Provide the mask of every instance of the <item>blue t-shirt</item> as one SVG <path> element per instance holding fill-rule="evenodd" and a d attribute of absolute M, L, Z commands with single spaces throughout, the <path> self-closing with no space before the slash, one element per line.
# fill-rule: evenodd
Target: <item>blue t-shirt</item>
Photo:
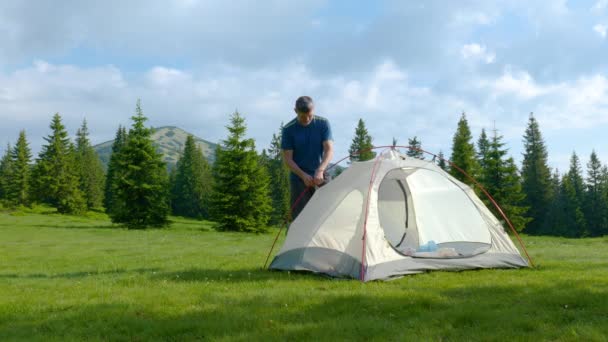
<path fill-rule="evenodd" d="M 322 161 L 323 151 L 323 142 L 333 139 L 330 125 L 328 120 L 322 117 L 315 115 L 310 123 L 306 127 L 300 124 L 296 118 L 283 127 L 281 147 L 284 150 L 293 150 L 293 161 L 305 172 L 313 176 Z M 295 180 L 299 177 L 293 171 L 290 177 Z"/>

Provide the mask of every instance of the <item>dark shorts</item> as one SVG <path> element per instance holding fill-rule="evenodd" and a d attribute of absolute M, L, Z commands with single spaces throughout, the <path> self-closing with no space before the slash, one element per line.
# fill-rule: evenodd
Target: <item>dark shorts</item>
<path fill-rule="evenodd" d="M 304 182 L 299 178 L 294 178 L 290 177 L 290 190 L 291 196 L 290 207 L 293 207 L 291 214 L 292 222 L 298 216 L 307 204 L 314 194 L 316 189 L 313 187 L 309 189 L 304 193 L 304 191 L 307 188 Z M 324 175 L 325 182 L 321 186 L 326 184 L 331 180 L 329 175 L 326 171 Z M 300 198 L 298 202 L 294 208 L 294 203 L 299 199 Z"/>

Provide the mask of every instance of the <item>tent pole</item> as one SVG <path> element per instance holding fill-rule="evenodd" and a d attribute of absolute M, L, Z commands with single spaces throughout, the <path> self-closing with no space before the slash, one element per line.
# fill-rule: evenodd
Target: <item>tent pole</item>
<path fill-rule="evenodd" d="M 360 281 L 363 282 L 365 281 L 365 273 L 366 269 L 365 265 L 366 259 L 365 261 L 366 249 L 366 231 L 369 213 L 370 198 L 376 176 L 376 173 L 382 153 L 379 153 L 374 162 L 371 175 L 370 180 L 366 202 L 365 211 L 365 216 L 363 228 L 362 243 L 361 269 L 360 272 Z M 382 151 L 383 153 L 386 149 Z"/>
<path fill-rule="evenodd" d="M 281 226 L 276 236 L 269 252 L 267 256 L 264 264 L 263 269 L 266 269 L 270 256 L 283 229 L 285 227 L 289 224 L 289 220 L 292 213 L 296 205 L 301 201 L 304 196 L 311 188 L 312 187 L 306 187 L 298 197 L 286 215 L 284 224 L 282 225 Z"/>
<path fill-rule="evenodd" d="M 377 146 L 367 150 L 383 148 L 402 148 L 410 150 L 422 152 L 444 161 L 456 169 L 471 181 L 476 186 L 480 189 L 497 210 L 502 217 L 505 221 L 512 232 L 518 241 L 531 266 L 536 267 L 526 248 L 524 243 L 520 236 L 517 232 L 512 223 L 504 211 L 497 202 L 483 186 L 473 177 L 461 168 L 452 162 L 433 153 L 426 151 L 422 149 L 410 146 Z"/>

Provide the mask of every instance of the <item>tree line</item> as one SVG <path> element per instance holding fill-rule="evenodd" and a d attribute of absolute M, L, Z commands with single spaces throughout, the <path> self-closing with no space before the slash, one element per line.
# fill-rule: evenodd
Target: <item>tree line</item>
<path fill-rule="evenodd" d="M 572 153 L 569 169 L 562 173 L 556 169 L 552 171 L 548 164 L 548 153 L 538 122 L 531 112 L 523 138 L 524 149 L 522 164 L 518 167 L 505 144 L 501 135 L 494 129 L 489 133 L 484 128 L 475 142 L 465 114 L 463 113 L 458 122 L 452 141 L 452 151 L 449 159 L 452 164 L 446 161 L 442 150 L 434 160 L 439 166 L 458 180 L 473 187 L 496 216 L 500 217 L 499 213 L 468 175 L 474 179 L 486 189 L 501 207 L 517 229 L 532 235 L 550 235 L 572 237 L 602 236 L 608 234 L 608 167 L 600 161 L 595 151 L 591 152 L 587 165 L 586 174 L 583 174 L 581 162 L 576 152 Z M 363 120 L 359 120 L 350 149 L 350 153 L 361 150 L 367 151 L 352 157 L 350 161 L 363 161 L 373 159 L 375 154 L 366 150 L 373 146 L 371 134 L 367 131 Z M 424 153 L 420 151 L 422 143 L 418 137 L 408 138 L 408 146 L 413 147 L 407 151 L 407 156 L 424 159 Z M 393 138 L 393 145 L 397 145 L 397 140 Z"/>
<path fill-rule="evenodd" d="M 257 153 L 254 140 L 246 137 L 245 119 L 237 112 L 231 114 L 227 138 L 217 147 L 215 163 L 210 166 L 192 135 L 187 137 L 182 154 L 175 167 L 170 170 L 153 144 L 151 128 L 146 126 L 146 118 L 138 100 L 130 128 L 118 127 L 112 147 L 112 152 L 106 171 L 89 140 L 89 131 L 85 120 L 77 131 L 74 142 L 70 137 L 58 113 L 53 116 L 50 126 L 50 132 L 37 158 L 33 159 L 25 131 L 21 131 L 15 146 L 8 146 L 0 162 L 0 203 L 11 208 L 43 204 L 54 207 L 61 214 L 81 214 L 89 210 L 106 212 L 113 222 L 131 228 L 161 227 L 169 225 L 169 214 L 216 221 L 218 230 L 261 232 L 269 225 L 279 224 L 287 214 L 289 197 L 288 172 L 281 160 L 280 133 L 274 136 L 268 152 Z"/>
<path fill-rule="evenodd" d="M 289 215 L 289 171 L 283 163 L 280 145 L 282 126 L 273 135 L 269 147 L 258 154 L 254 139 L 247 137 L 246 121 L 238 111 L 230 115 L 226 138 L 217 146 L 215 163 L 210 165 L 192 136 L 187 137 L 182 154 L 175 167 L 169 170 L 151 139 L 152 129 L 146 126 L 146 118 L 138 100 L 130 128 L 118 127 L 112 147 L 112 152 L 106 171 L 91 144 L 86 120 L 77 131 L 75 139 L 71 140 L 59 114 L 53 116 L 49 133 L 37 158 L 33 161 L 25 131 L 21 131 L 14 146 L 8 146 L 0 162 L 0 201 L 8 207 L 29 206 L 38 203 L 54 206 L 59 213 L 80 214 L 88 210 L 105 211 L 113 222 L 131 228 L 161 227 L 169 224 L 169 214 L 216 221 L 218 230 L 261 232 L 270 226 L 283 224 Z M 601 163 L 596 153 L 592 151 L 584 176 L 579 157 L 573 152 L 569 169 L 564 173 L 549 168 L 547 150 L 538 122 L 531 113 L 523 138 L 524 148 L 522 164 L 518 167 L 497 130 L 487 131 L 483 128 L 475 142 L 464 112 L 459 119 L 453 138 L 451 154 L 448 163 L 442 151 L 432 160 L 457 179 L 481 191 L 461 170 L 475 179 L 494 197 L 518 230 L 531 234 L 554 235 L 573 237 L 608 235 L 608 167 Z M 362 119 L 359 119 L 349 151 L 351 162 L 371 160 L 377 156 L 373 148 L 373 140 Z M 406 152 L 409 157 L 425 159 L 420 137 L 408 138 L 407 145 L 413 147 Z M 480 196 L 499 217 L 495 209 L 480 191 Z M 393 145 L 397 145 L 397 139 L 393 138 Z"/>

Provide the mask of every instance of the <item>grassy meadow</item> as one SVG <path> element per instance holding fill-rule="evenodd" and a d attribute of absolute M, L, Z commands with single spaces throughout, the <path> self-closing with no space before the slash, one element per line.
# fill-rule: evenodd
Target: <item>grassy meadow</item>
<path fill-rule="evenodd" d="M 144 341 L 224 340 L 231 341 L 272 340 L 530 340 L 571 340 L 608 341 L 608 238 L 574 240 L 561 238 L 523 237 L 539 268 L 516 270 L 487 270 L 456 272 L 434 272 L 405 277 L 387 282 L 362 283 L 349 280 L 334 280 L 309 274 L 262 271 L 261 267 L 276 232 L 259 235 L 214 232 L 210 223 L 176 218 L 169 229 L 129 230 L 113 227 L 105 215 L 95 213 L 82 217 L 56 215 L 49 209 L 0 211 L 0 341 L 24 340 L 32 341 L 111 340 Z"/>

